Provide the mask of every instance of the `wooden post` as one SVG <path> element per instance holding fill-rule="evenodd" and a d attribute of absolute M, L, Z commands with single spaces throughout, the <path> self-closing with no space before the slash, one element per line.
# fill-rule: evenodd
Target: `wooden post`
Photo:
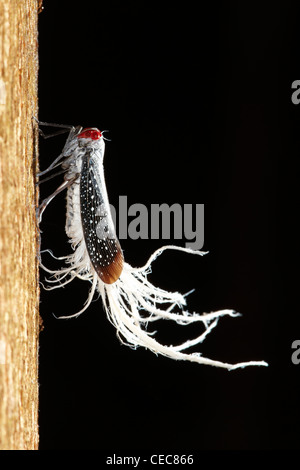
<path fill-rule="evenodd" d="M 31 116 L 37 115 L 37 16 L 38 0 L 0 0 L 0 449 L 37 449 L 38 443 L 37 413 L 38 409 L 38 333 L 39 325 L 38 302 L 37 233 L 35 213 L 37 195 L 35 185 L 35 176 L 37 149 L 37 132 Z"/>

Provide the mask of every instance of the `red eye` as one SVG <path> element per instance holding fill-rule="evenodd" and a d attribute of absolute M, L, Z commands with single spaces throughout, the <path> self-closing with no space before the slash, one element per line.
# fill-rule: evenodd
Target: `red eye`
<path fill-rule="evenodd" d="M 93 140 L 99 140 L 102 136 L 101 132 L 97 129 L 96 128 L 90 129 L 92 128 L 85 128 L 87 129 L 83 129 L 81 133 L 77 136 L 78 139 L 85 138 L 90 138 Z"/>
<path fill-rule="evenodd" d="M 91 130 L 90 135 L 90 136 L 93 140 L 97 140 L 100 139 L 101 135 L 102 136 L 100 131 L 98 129 L 96 130 Z"/>

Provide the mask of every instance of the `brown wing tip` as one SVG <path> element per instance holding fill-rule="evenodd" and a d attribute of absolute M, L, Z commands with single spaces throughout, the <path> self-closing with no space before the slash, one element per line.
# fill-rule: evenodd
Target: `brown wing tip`
<path fill-rule="evenodd" d="M 107 284 L 112 284 L 118 280 L 122 272 L 123 268 L 123 263 L 124 261 L 122 252 L 121 248 L 119 248 L 116 255 L 113 260 L 110 264 L 106 266 L 102 266 L 97 269 L 97 272 L 102 281 Z"/>

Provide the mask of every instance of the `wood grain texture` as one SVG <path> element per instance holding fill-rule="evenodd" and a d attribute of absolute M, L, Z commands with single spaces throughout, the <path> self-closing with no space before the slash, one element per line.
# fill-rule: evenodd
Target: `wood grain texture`
<path fill-rule="evenodd" d="M 35 211 L 37 195 L 35 185 L 35 177 L 37 146 L 36 130 L 31 117 L 37 114 L 37 10 L 38 4 L 37 0 L 0 0 L 0 449 L 36 449 L 38 445 L 38 335 L 39 325 L 38 300 L 37 233 Z"/>

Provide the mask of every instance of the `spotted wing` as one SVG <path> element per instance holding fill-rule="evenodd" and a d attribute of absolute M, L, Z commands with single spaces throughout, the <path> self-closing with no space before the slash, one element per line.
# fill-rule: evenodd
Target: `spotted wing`
<path fill-rule="evenodd" d="M 92 265 L 103 282 L 107 284 L 111 284 L 117 281 L 121 274 L 123 267 L 123 256 L 120 244 L 116 235 L 107 198 L 104 177 L 101 177 L 95 161 L 91 158 L 91 154 L 87 151 L 86 155 L 83 157 L 80 180 L 80 196 L 81 218 L 85 241 L 88 252 Z"/>

